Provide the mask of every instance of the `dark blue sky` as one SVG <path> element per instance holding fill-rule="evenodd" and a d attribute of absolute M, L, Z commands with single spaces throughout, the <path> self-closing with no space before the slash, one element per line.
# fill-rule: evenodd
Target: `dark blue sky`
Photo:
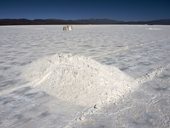
<path fill-rule="evenodd" d="M 75 19 L 96 18 L 109 18 L 119 20 L 144 20 L 161 19 L 170 18 L 170 0 L 0 0 L 0 18 L 26 18 L 30 19 L 41 18 L 48 18 L 69 19 Z"/>

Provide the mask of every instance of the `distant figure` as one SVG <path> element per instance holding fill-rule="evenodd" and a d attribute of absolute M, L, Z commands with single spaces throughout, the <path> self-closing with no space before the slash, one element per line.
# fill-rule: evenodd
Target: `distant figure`
<path fill-rule="evenodd" d="M 72 30 L 72 26 L 70 25 L 65 25 L 67 26 L 63 26 L 63 31 L 71 31 Z"/>

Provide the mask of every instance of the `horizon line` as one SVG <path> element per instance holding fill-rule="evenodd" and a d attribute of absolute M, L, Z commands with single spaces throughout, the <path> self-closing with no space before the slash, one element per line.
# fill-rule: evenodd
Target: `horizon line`
<path fill-rule="evenodd" d="M 32 18 L 34 19 L 30 18 L 0 18 L 0 20 L 32 20 L 30 21 L 37 20 L 62 20 L 69 21 L 84 20 L 110 20 L 114 21 L 127 22 L 145 22 L 150 21 L 165 20 L 170 20 L 170 18 L 162 18 L 158 19 L 157 17 L 157 19 L 145 20 L 122 20 L 110 18 L 81 18 L 71 19 L 57 18 Z"/>

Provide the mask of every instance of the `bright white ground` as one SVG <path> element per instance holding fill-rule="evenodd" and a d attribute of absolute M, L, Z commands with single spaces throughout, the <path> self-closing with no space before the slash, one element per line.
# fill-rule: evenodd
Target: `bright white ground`
<path fill-rule="evenodd" d="M 146 25 L 140 26 L 116 25 L 106 25 L 98 26 L 86 25 L 84 26 L 73 26 L 73 31 L 65 32 L 62 31 L 62 26 L 6 26 L 0 27 L 0 128 L 67 128 L 118 128 L 169 128 L 170 126 L 170 42 L 170 26 L 150 26 Z M 31 86 L 24 86 L 30 83 L 22 78 L 22 72 L 26 65 L 38 59 L 48 55 L 52 55 L 57 53 L 69 53 L 89 57 L 103 64 L 115 66 L 135 79 L 141 79 L 143 81 L 137 90 L 133 91 L 115 103 L 110 104 L 93 112 L 89 112 L 91 109 L 62 101 L 57 98 L 50 95 L 43 91 Z"/>

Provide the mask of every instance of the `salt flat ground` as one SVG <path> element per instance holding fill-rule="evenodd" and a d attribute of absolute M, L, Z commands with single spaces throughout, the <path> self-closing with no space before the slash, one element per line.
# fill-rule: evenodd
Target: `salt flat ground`
<path fill-rule="evenodd" d="M 4 26 L 0 27 L 0 127 L 5 128 L 65 128 L 73 127 L 78 128 L 152 128 L 170 128 L 170 44 L 170 26 L 142 25 L 88 25 L 79 25 L 73 26 L 73 30 L 68 32 L 62 31 L 62 26 L 52 25 L 50 26 Z M 118 68 L 123 72 L 135 79 L 139 79 L 142 81 L 136 90 L 129 93 L 118 101 L 113 103 L 111 103 L 96 111 L 89 113 L 89 108 L 65 102 L 58 98 L 36 88 L 32 88 L 31 86 L 24 86 L 31 83 L 22 77 L 22 73 L 26 65 L 30 64 L 38 59 L 48 55 L 52 55 L 57 53 L 71 53 L 74 55 L 89 57 L 99 62 L 104 65 L 110 65 Z M 79 119 L 83 113 L 85 117 Z"/>

